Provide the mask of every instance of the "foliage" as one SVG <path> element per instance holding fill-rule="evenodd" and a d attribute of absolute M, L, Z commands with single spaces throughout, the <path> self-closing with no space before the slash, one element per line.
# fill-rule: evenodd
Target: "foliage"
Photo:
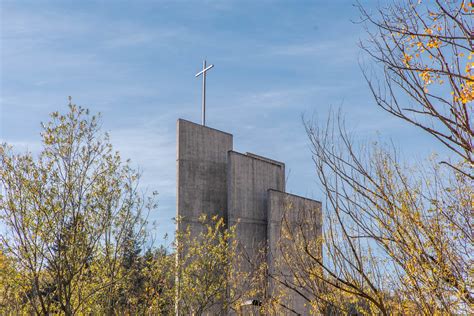
<path fill-rule="evenodd" d="M 12 148 L 6 144 L 0 145 L 0 181 L 2 188 L 0 199 L 0 219 L 5 228 L 1 236 L 4 254 L 8 254 L 9 267 L 21 275 L 21 280 L 10 285 L 21 290 L 22 312 L 45 314 L 60 312 L 68 315 L 92 312 L 97 296 L 104 296 L 127 278 L 126 269 L 122 268 L 119 252 L 129 237 L 133 238 L 139 243 L 143 242 L 145 221 L 142 215 L 143 211 L 155 208 L 153 198 L 145 200 L 137 190 L 139 174 L 130 167 L 129 162 L 122 162 L 119 152 L 114 152 L 107 134 L 100 134 L 98 117 L 89 115 L 87 110 L 70 104 L 68 113 L 63 115 L 56 112 L 51 115 L 51 121 L 43 125 L 43 149 L 36 159 L 31 153 L 14 154 Z M 106 310 L 114 310 L 114 303 L 110 300 L 99 303 Z"/>
<path fill-rule="evenodd" d="M 146 213 L 156 208 L 155 197 L 145 198 L 138 191 L 139 173 L 113 149 L 107 134 L 100 133 L 100 120 L 86 110 L 70 103 L 68 114 L 52 113 L 50 122 L 43 125 L 41 153 L 35 158 L 31 153 L 17 154 L 6 144 L 0 145 L 0 220 L 2 225 L 0 255 L 0 314 L 175 314 L 195 314 L 241 312 L 247 297 L 263 297 L 260 312 L 279 314 L 288 311 L 284 298 L 289 293 L 298 293 L 315 314 L 472 314 L 474 303 L 472 264 L 473 242 L 472 220 L 473 198 L 473 137 L 472 120 L 474 93 L 472 18 L 474 11 L 472 1 L 437 1 L 425 5 L 420 2 L 405 1 L 387 6 L 373 14 L 358 6 L 370 37 L 361 46 L 383 71 L 383 80 L 374 79 L 366 69 L 364 74 L 377 104 L 389 113 L 427 132 L 447 148 L 451 154 L 450 160 L 438 162 L 436 157 L 419 167 L 399 162 L 396 151 L 387 146 L 357 147 L 340 116 L 331 117 L 324 127 L 305 121 L 317 173 L 327 198 L 324 228 L 320 235 L 320 218 L 310 213 L 299 223 L 283 218 L 279 250 L 282 255 L 271 275 L 265 261 L 246 263 L 235 237 L 235 227 L 225 227 L 224 219 L 201 217 L 202 231 L 196 236 L 188 229 L 177 232 L 173 254 L 163 248 L 143 250 L 146 239 Z M 267 293 L 268 277 L 279 286 L 271 298 Z"/>
<path fill-rule="evenodd" d="M 472 167 L 473 162 L 473 133 L 471 116 L 473 112 L 474 90 L 474 47 L 472 31 L 473 27 L 474 6 L 472 1 L 438 1 L 424 5 L 419 2 L 405 1 L 391 5 L 373 15 L 366 11 L 363 7 L 359 6 L 362 18 L 366 22 L 369 40 L 361 44 L 363 48 L 373 60 L 382 66 L 384 73 L 383 78 L 372 80 L 366 70 L 364 73 L 377 104 L 390 113 L 428 132 Z M 466 173 L 473 179 L 472 170 L 461 170 Z"/>
<path fill-rule="evenodd" d="M 426 5 L 406 1 L 386 6 L 373 15 L 359 5 L 370 39 L 361 46 L 383 69 L 383 80 L 373 80 L 366 69 L 364 73 L 378 105 L 393 115 L 428 132 L 450 150 L 450 160 L 438 162 L 436 156 L 419 166 L 400 163 L 396 150 L 384 145 L 357 146 L 351 133 L 347 132 L 341 114 L 331 116 L 323 127 L 310 121 L 304 123 L 310 140 L 316 171 L 327 199 L 322 238 L 307 238 L 304 225 L 286 225 L 282 234 L 285 238 L 281 246 L 288 255 L 283 258 L 291 266 L 293 281 L 285 284 L 289 288 L 295 290 L 302 286 L 309 292 L 302 295 L 315 312 L 337 314 L 472 314 L 474 302 L 472 267 L 473 239 L 472 223 L 473 175 L 472 145 L 473 133 L 471 120 L 473 100 L 472 51 L 472 16 L 474 12 L 472 1 L 439 1 Z"/>
<path fill-rule="evenodd" d="M 6 144 L 0 145 L 0 180 L 2 191 L 0 198 L 0 219 L 4 228 L 1 233 L 2 245 L 0 255 L 0 314 L 15 314 L 149 314 L 172 315 L 177 307 L 180 313 L 202 314 L 206 312 L 233 308 L 240 298 L 237 285 L 244 275 L 234 269 L 236 256 L 234 234 L 234 228 L 225 228 L 223 218 L 202 219 L 204 231 L 196 238 L 188 230 L 176 235 L 174 252 L 170 253 L 165 247 L 143 249 L 148 235 L 146 228 L 146 213 L 156 208 L 155 197 L 144 198 L 138 191 L 139 173 L 131 168 L 129 161 L 123 162 L 118 152 L 113 151 L 107 134 L 100 133 L 99 117 L 89 115 L 88 110 L 70 104 L 68 114 L 52 113 L 50 122 L 43 124 L 43 149 L 36 159 L 31 153 L 17 154 Z M 180 304 L 175 304 L 177 294 Z"/>
<path fill-rule="evenodd" d="M 178 231 L 176 237 L 177 270 L 178 280 L 177 288 L 178 306 L 180 314 L 187 314 L 202 315 L 208 313 L 217 314 L 224 313 L 231 309 L 236 309 L 242 304 L 241 299 L 244 295 L 252 295 L 247 291 L 242 292 L 244 282 L 250 274 L 241 271 L 237 248 L 238 244 L 235 238 L 235 226 L 226 228 L 223 219 L 216 216 L 209 218 L 203 215 L 199 218 L 203 228 L 200 232 L 192 231 L 190 226 Z M 179 225 L 185 225 L 184 221 Z"/>
<path fill-rule="evenodd" d="M 356 148 L 341 125 L 336 126 L 337 133 L 330 124 L 323 129 L 308 128 L 319 178 L 327 194 L 326 232 L 322 235 L 325 261 L 313 260 L 309 273 L 329 287 L 326 292 L 318 293 L 329 305 L 344 308 L 359 306 L 366 312 L 388 314 L 415 311 L 422 314 L 457 313 L 464 311 L 472 304 L 473 297 L 471 292 L 472 276 L 469 270 L 472 254 L 471 201 L 474 193 L 468 176 L 450 168 L 446 169 L 433 161 L 417 168 L 400 164 L 396 159 L 396 152 L 378 145 L 361 150 Z M 340 306 L 341 297 L 347 297 L 350 305 Z M 310 247 L 304 246 L 308 251 L 316 258 Z"/>

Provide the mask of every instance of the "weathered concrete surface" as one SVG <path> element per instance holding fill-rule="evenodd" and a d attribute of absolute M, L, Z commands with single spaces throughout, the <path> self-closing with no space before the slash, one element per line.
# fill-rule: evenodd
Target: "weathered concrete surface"
<path fill-rule="evenodd" d="M 302 229 L 305 233 L 306 237 L 314 241 L 321 236 L 322 228 L 322 207 L 321 202 L 275 190 L 268 190 L 268 232 L 267 236 L 268 240 L 268 247 L 267 260 L 270 274 L 277 275 L 282 278 L 286 278 L 289 282 L 293 282 L 293 278 L 291 272 L 291 268 L 283 260 L 280 244 L 288 243 L 292 243 L 282 235 L 282 224 L 286 225 L 292 229 L 297 227 Z M 284 288 L 283 293 L 282 303 L 296 311 L 302 315 L 309 315 L 309 306 L 304 305 L 308 303 L 302 297 L 295 292 Z M 271 278 L 269 281 L 269 294 L 274 296 L 281 294 L 277 284 Z M 285 255 L 291 258 L 297 258 L 291 254 L 294 245 L 286 244 L 290 247 L 282 247 L 286 251 Z M 310 294 L 306 292 L 305 288 L 297 287 L 300 292 L 305 293 L 311 298 Z"/>
<path fill-rule="evenodd" d="M 217 215 L 225 218 L 227 214 L 227 152 L 233 149 L 233 138 L 231 134 L 180 119 L 177 122 L 177 218 L 181 218 L 176 229 L 182 232 L 189 227 L 192 236 L 198 236 L 206 227 L 198 220 L 203 213 L 210 217 Z M 222 304 L 217 304 L 206 315 L 221 315 Z M 176 316 L 179 309 L 176 304 Z M 176 279 L 179 280 L 179 272 Z M 225 287 L 221 291 L 226 292 Z"/>
<path fill-rule="evenodd" d="M 282 241 L 281 228 L 284 214 L 290 225 L 302 225 L 310 230 L 310 236 L 316 238 L 321 235 L 321 203 L 293 195 L 285 193 L 285 167 L 284 163 L 250 153 L 242 154 L 233 151 L 233 136 L 227 133 L 180 119 L 177 123 L 177 216 L 182 220 L 177 229 L 181 231 L 189 227 L 194 237 L 205 228 L 198 218 L 203 214 L 210 216 L 217 215 L 223 218 L 228 226 L 236 225 L 236 238 L 240 246 L 239 251 L 253 262 L 266 261 L 271 273 L 279 273 L 290 278 L 289 267 L 277 264 L 282 255 L 278 244 Z M 293 292 L 285 294 L 284 303 L 304 315 L 308 314 L 308 308 L 304 306 L 304 301 Z M 239 264 L 239 270 L 252 273 L 252 267 L 244 259 Z M 264 295 L 276 295 L 279 289 L 268 279 L 269 292 Z M 217 314 L 221 307 L 217 306 L 210 314 Z M 258 295 L 248 299 L 258 299 L 263 298 Z"/>
<path fill-rule="evenodd" d="M 267 189 L 285 190 L 285 183 L 284 164 L 275 162 L 255 155 L 245 155 L 231 151 L 228 154 L 228 182 L 227 186 L 228 192 L 228 222 L 229 226 L 237 224 L 236 231 L 236 238 L 245 254 L 251 259 L 257 259 L 265 248 L 267 235 Z M 250 269 L 250 265 L 242 268 L 245 270 Z"/>
<path fill-rule="evenodd" d="M 177 123 L 177 215 L 182 218 L 183 227 L 178 226 L 178 230 L 189 224 L 191 231 L 201 231 L 202 227 L 198 220 L 202 213 L 210 216 L 217 215 L 225 218 L 227 213 L 227 154 L 233 147 L 233 138 L 231 134 L 180 119 Z"/>
<path fill-rule="evenodd" d="M 285 175 L 285 164 L 282 162 L 271 159 L 267 157 L 261 156 L 253 153 L 247 152 L 246 151 L 245 155 L 250 157 L 266 161 L 273 164 L 279 165 L 282 169 L 283 175 Z"/>

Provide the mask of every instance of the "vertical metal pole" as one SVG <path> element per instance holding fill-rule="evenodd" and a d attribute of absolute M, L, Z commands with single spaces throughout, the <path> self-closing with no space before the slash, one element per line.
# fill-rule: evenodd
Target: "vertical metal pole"
<path fill-rule="evenodd" d="M 206 110 L 206 71 L 204 71 L 202 75 L 203 75 L 202 88 L 202 125 L 205 126 L 206 124 L 205 120 Z M 206 60 L 204 60 L 203 65 L 203 70 L 206 69 Z"/>

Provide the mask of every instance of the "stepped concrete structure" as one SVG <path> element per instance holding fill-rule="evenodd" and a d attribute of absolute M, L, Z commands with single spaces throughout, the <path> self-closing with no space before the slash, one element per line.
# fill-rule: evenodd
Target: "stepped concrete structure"
<path fill-rule="evenodd" d="M 199 234 L 203 227 L 198 218 L 203 214 L 210 216 L 218 215 L 223 218 L 229 227 L 236 224 L 236 237 L 240 250 L 250 259 L 261 257 L 263 253 L 270 272 L 275 271 L 278 258 L 282 255 L 278 246 L 281 235 L 282 222 L 284 218 L 289 225 L 300 224 L 310 216 L 317 227 L 310 230 L 316 239 L 321 233 L 321 202 L 285 193 L 285 164 L 265 157 L 250 153 L 243 154 L 233 151 L 233 138 L 231 134 L 184 120 L 180 118 L 177 123 L 177 215 L 181 220 L 178 225 L 177 230 L 189 228 L 192 234 Z M 284 304 L 299 314 L 306 315 L 309 311 L 300 296 L 295 293 L 287 293 L 283 299 Z M 274 294 L 276 287 L 271 280 L 268 280 L 268 295 Z M 253 267 L 249 264 L 238 267 L 249 272 Z M 279 265 L 280 271 L 288 271 L 289 267 Z M 263 300 L 263 298 L 248 297 L 249 300 Z"/>

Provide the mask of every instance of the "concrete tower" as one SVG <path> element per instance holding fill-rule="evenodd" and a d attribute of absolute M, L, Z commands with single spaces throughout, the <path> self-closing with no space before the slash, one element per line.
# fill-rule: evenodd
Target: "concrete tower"
<path fill-rule="evenodd" d="M 265 259 L 271 272 L 275 267 L 274 261 L 281 255 L 277 246 L 281 235 L 281 221 L 284 213 L 290 211 L 289 222 L 297 222 L 309 214 L 314 218 L 316 215 L 316 222 L 321 224 L 321 202 L 285 193 L 285 167 L 284 163 L 249 153 L 243 154 L 233 151 L 233 136 L 228 133 L 180 119 L 177 123 L 177 216 L 182 219 L 177 228 L 181 230 L 190 227 L 192 234 L 197 234 L 204 228 L 198 220 L 203 213 L 209 216 L 217 215 L 224 218 L 228 227 L 237 223 L 236 236 L 239 246 L 251 258 L 259 256 L 263 250 L 268 252 Z M 289 293 L 284 299 L 286 305 L 303 315 L 308 314 L 308 309 L 298 295 Z M 269 279 L 268 286 L 270 296 L 275 287 Z M 314 230 L 315 238 L 321 233 L 320 224 L 318 229 Z M 248 265 L 239 267 L 247 271 L 252 268 Z"/>
<path fill-rule="evenodd" d="M 212 216 L 216 215 L 227 218 L 227 154 L 233 147 L 233 135 L 184 120 L 179 119 L 177 123 L 177 216 L 181 218 L 180 226 L 190 226 L 192 232 L 198 233 L 203 227 L 198 220 L 201 214 Z"/>

